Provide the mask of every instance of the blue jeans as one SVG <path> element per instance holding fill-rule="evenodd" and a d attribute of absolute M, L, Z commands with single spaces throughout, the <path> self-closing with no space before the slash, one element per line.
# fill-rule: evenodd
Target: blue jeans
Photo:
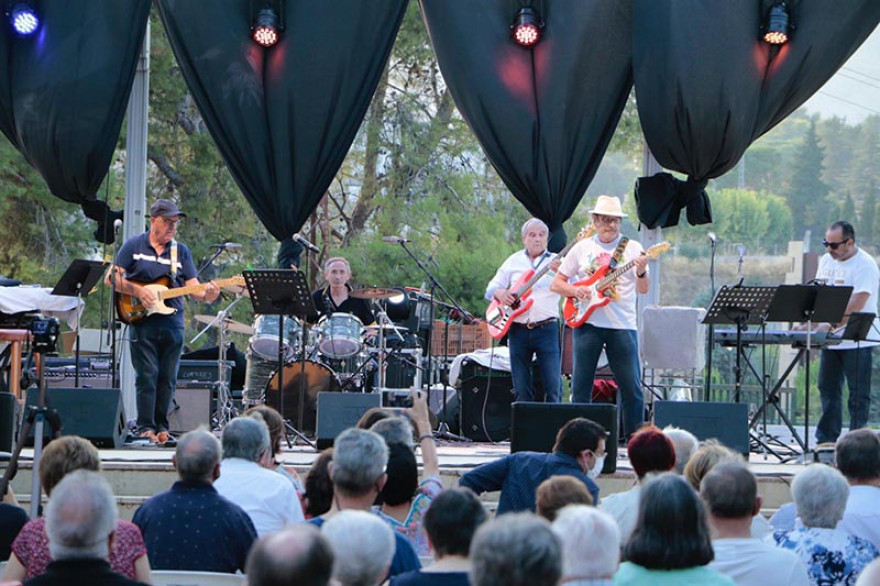
<path fill-rule="evenodd" d="M 131 358 L 136 374 L 137 430 L 168 431 L 167 415 L 174 395 L 180 357 L 183 345 L 184 330 L 177 328 L 170 328 L 163 324 L 158 326 L 148 323 L 130 326 L 130 342 Z"/>
<path fill-rule="evenodd" d="M 619 390 L 619 409 L 622 415 L 624 437 L 628 438 L 644 421 L 644 400 L 640 382 L 640 371 L 637 332 L 633 330 L 599 328 L 587 323 L 573 331 L 573 358 L 572 403 L 592 403 L 592 393 L 597 363 L 603 349 L 605 350 Z"/>
<path fill-rule="evenodd" d="M 845 350 L 821 350 L 818 385 L 821 399 L 823 413 L 817 426 L 816 435 L 817 442 L 835 442 L 840 434 L 842 427 L 842 388 L 845 377 L 849 391 L 848 407 L 850 416 L 849 428 L 852 430 L 865 427 L 868 420 L 871 396 L 872 347 Z"/>
<path fill-rule="evenodd" d="M 508 334 L 508 344 L 510 355 L 513 384 L 515 392 L 516 401 L 536 401 L 532 378 L 532 356 L 536 356 L 545 395 L 545 401 L 551 403 L 561 403 L 561 355 L 559 335 L 559 322 L 557 320 L 534 329 L 516 323 L 512 324 Z"/>

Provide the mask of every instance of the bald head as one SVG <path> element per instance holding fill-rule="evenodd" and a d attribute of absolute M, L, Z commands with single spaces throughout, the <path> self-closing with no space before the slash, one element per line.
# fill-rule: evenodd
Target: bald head
<path fill-rule="evenodd" d="M 178 442 L 174 458 L 174 462 L 180 478 L 186 482 L 211 484 L 216 477 L 221 458 L 221 448 L 219 440 L 205 428 L 199 428 L 183 435 Z"/>
<path fill-rule="evenodd" d="M 333 566 L 333 552 L 328 542 L 317 528 L 308 524 L 299 524 L 262 538 L 255 544 L 248 557 L 246 568 L 247 582 L 248 586 L 286 586 L 290 584 L 301 586 L 327 586 L 330 582 Z"/>

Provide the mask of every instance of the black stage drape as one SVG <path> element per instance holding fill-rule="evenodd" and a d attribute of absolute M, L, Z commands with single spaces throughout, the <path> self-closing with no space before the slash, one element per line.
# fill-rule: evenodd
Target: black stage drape
<path fill-rule="evenodd" d="M 551 250 L 560 250 L 566 241 L 562 225 L 573 213 L 594 176 L 617 125 L 631 87 L 631 2 L 599 0 L 557 0 L 530 3 L 540 12 L 545 24 L 543 39 L 531 49 L 518 46 L 510 38 L 510 26 L 521 3 L 508 0 L 421 0 L 422 13 L 442 72 L 458 108 L 480 142 L 493 166 L 512 193 L 532 214 L 546 222 L 551 230 Z"/>
<path fill-rule="evenodd" d="M 32 36 L 18 37 L 6 21 L 0 28 L 0 130 L 41 174 L 52 194 L 66 201 L 81 205 L 86 215 L 102 224 L 96 234 L 99 240 L 113 242 L 112 222 L 122 214 L 110 211 L 95 196 L 108 171 L 125 113 L 149 15 L 150 0 L 66 0 L 37 3 L 42 26 Z"/>
<path fill-rule="evenodd" d="M 823 0 L 788 0 L 795 28 L 789 43 L 777 49 L 759 40 L 759 30 L 771 0 L 725 2 L 698 0 L 633 0 L 633 69 L 639 115 L 645 137 L 654 156 L 663 167 L 687 175 L 687 182 L 666 173 L 638 180 L 636 191 L 640 221 L 651 228 L 677 225 L 681 209 L 685 207 L 690 224 L 711 223 L 711 209 L 704 189 L 708 180 L 720 176 L 735 166 L 749 145 L 802 104 L 828 80 L 880 22 L 880 3 L 875 0 L 849 0 L 840 3 Z"/>
<path fill-rule="evenodd" d="M 156 0 L 159 11 L 179 65 L 208 128 L 232 174 L 256 214 L 275 238 L 282 242 L 300 229 L 331 183 L 356 135 L 382 74 L 407 5 L 407 0 L 366 1 L 362 0 L 282 0 L 286 28 L 275 47 L 263 48 L 250 39 L 250 3 L 240 0 L 215 0 L 209 3 L 186 0 Z"/>

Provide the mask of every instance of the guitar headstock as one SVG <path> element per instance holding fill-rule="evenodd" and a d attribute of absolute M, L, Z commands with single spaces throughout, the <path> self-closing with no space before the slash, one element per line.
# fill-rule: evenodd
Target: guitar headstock
<path fill-rule="evenodd" d="M 670 243 L 667 241 L 665 241 L 652 246 L 644 252 L 644 253 L 652 259 L 659 258 L 660 254 L 664 253 L 668 251 L 670 247 Z"/>
<path fill-rule="evenodd" d="M 576 237 L 578 241 L 590 238 L 596 233 L 596 227 L 592 224 L 587 224 L 579 231 Z"/>

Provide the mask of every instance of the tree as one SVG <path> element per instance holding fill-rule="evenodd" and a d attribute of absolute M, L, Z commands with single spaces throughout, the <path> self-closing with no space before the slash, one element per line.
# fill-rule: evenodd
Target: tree
<path fill-rule="evenodd" d="M 832 209 L 828 200 L 829 187 L 822 181 L 824 150 L 817 137 L 815 120 L 811 120 L 808 129 L 801 142 L 791 166 L 792 172 L 783 193 L 792 212 L 794 231 L 798 234 L 810 229 L 814 235 L 823 233 Z"/>

